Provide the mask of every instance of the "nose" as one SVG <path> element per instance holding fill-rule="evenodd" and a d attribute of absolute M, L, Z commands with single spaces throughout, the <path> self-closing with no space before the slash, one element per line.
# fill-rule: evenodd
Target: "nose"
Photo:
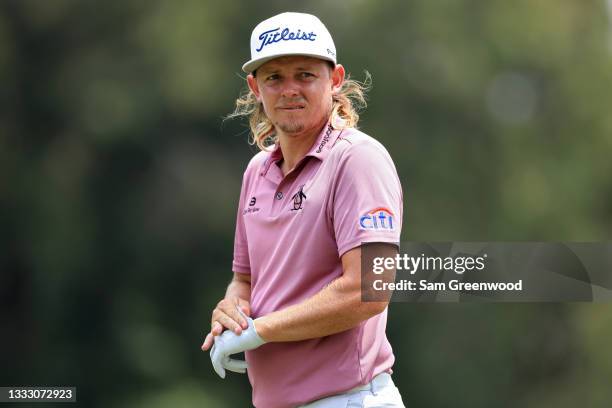
<path fill-rule="evenodd" d="M 291 80 L 286 80 L 288 81 L 284 81 L 283 86 L 281 91 L 281 95 L 286 98 L 293 98 L 299 96 L 300 93 L 298 84 L 295 81 Z"/>

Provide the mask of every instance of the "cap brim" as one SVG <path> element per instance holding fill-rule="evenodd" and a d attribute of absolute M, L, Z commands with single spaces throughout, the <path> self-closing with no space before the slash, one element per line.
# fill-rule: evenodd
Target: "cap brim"
<path fill-rule="evenodd" d="M 298 53 L 287 53 L 283 54 L 279 54 L 275 55 L 251 60 L 247 62 L 242 66 L 242 70 L 246 73 L 249 74 L 256 70 L 262 65 L 274 59 L 287 56 L 306 56 L 328 61 L 332 62 L 335 66 L 336 62 L 334 59 L 323 56 L 318 54 Z"/>

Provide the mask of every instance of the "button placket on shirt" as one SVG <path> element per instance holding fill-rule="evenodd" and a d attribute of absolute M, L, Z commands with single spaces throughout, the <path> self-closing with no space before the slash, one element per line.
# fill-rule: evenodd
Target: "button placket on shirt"
<path fill-rule="evenodd" d="M 262 174 L 266 179 L 274 185 L 272 192 L 272 196 L 270 198 L 266 198 L 266 200 L 270 199 L 271 204 L 269 208 L 269 216 L 273 216 L 277 214 L 277 207 L 284 197 L 283 186 L 284 177 L 277 163 L 272 162 L 268 165 L 269 167 Z"/>
<path fill-rule="evenodd" d="M 285 207 L 288 190 L 289 189 L 294 178 L 290 176 L 290 172 L 286 177 L 282 179 L 278 185 L 277 189 L 276 189 L 273 201 L 273 214 L 276 215 Z"/>
<path fill-rule="evenodd" d="M 286 206 L 288 193 L 291 187 L 302 171 L 308 161 L 308 157 L 304 157 L 293 169 L 283 176 L 279 168 L 275 169 L 275 173 L 278 170 L 279 179 L 277 188 L 274 194 L 273 201 L 272 215 L 276 215 Z"/>

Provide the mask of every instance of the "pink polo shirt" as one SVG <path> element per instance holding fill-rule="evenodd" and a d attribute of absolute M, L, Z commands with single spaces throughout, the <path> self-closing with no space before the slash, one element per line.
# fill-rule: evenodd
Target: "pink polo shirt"
<path fill-rule="evenodd" d="M 277 162 L 283 156 L 279 148 L 271 152 L 259 152 L 250 162 L 244 174 L 237 219 L 234 254 L 233 271 L 251 275 L 251 309 L 254 318 L 282 309 L 311 297 L 342 274 L 341 256 L 349 250 L 367 242 L 399 243 L 402 219 L 402 191 L 393 161 L 384 147 L 373 138 L 355 129 L 336 130 L 327 124 L 309 152 L 290 173 L 284 177 Z M 321 338 L 295 342 L 269 343 L 246 353 L 249 379 L 253 389 L 253 402 L 256 407 L 273 408 L 293 407 L 320 398 L 339 393 L 369 382 L 375 375 L 391 368 L 395 359 L 385 334 L 387 310 L 350 330 Z"/>

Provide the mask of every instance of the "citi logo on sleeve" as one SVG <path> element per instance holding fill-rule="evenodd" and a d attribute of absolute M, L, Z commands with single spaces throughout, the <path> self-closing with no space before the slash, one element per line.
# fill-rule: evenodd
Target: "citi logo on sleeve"
<path fill-rule="evenodd" d="M 378 207 L 371 210 L 367 213 L 359 218 L 359 229 L 364 230 L 380 230 L 393 231 L 395 228 L 393 217 L 393 213 L 388 209 L 384 207 Z"/>

